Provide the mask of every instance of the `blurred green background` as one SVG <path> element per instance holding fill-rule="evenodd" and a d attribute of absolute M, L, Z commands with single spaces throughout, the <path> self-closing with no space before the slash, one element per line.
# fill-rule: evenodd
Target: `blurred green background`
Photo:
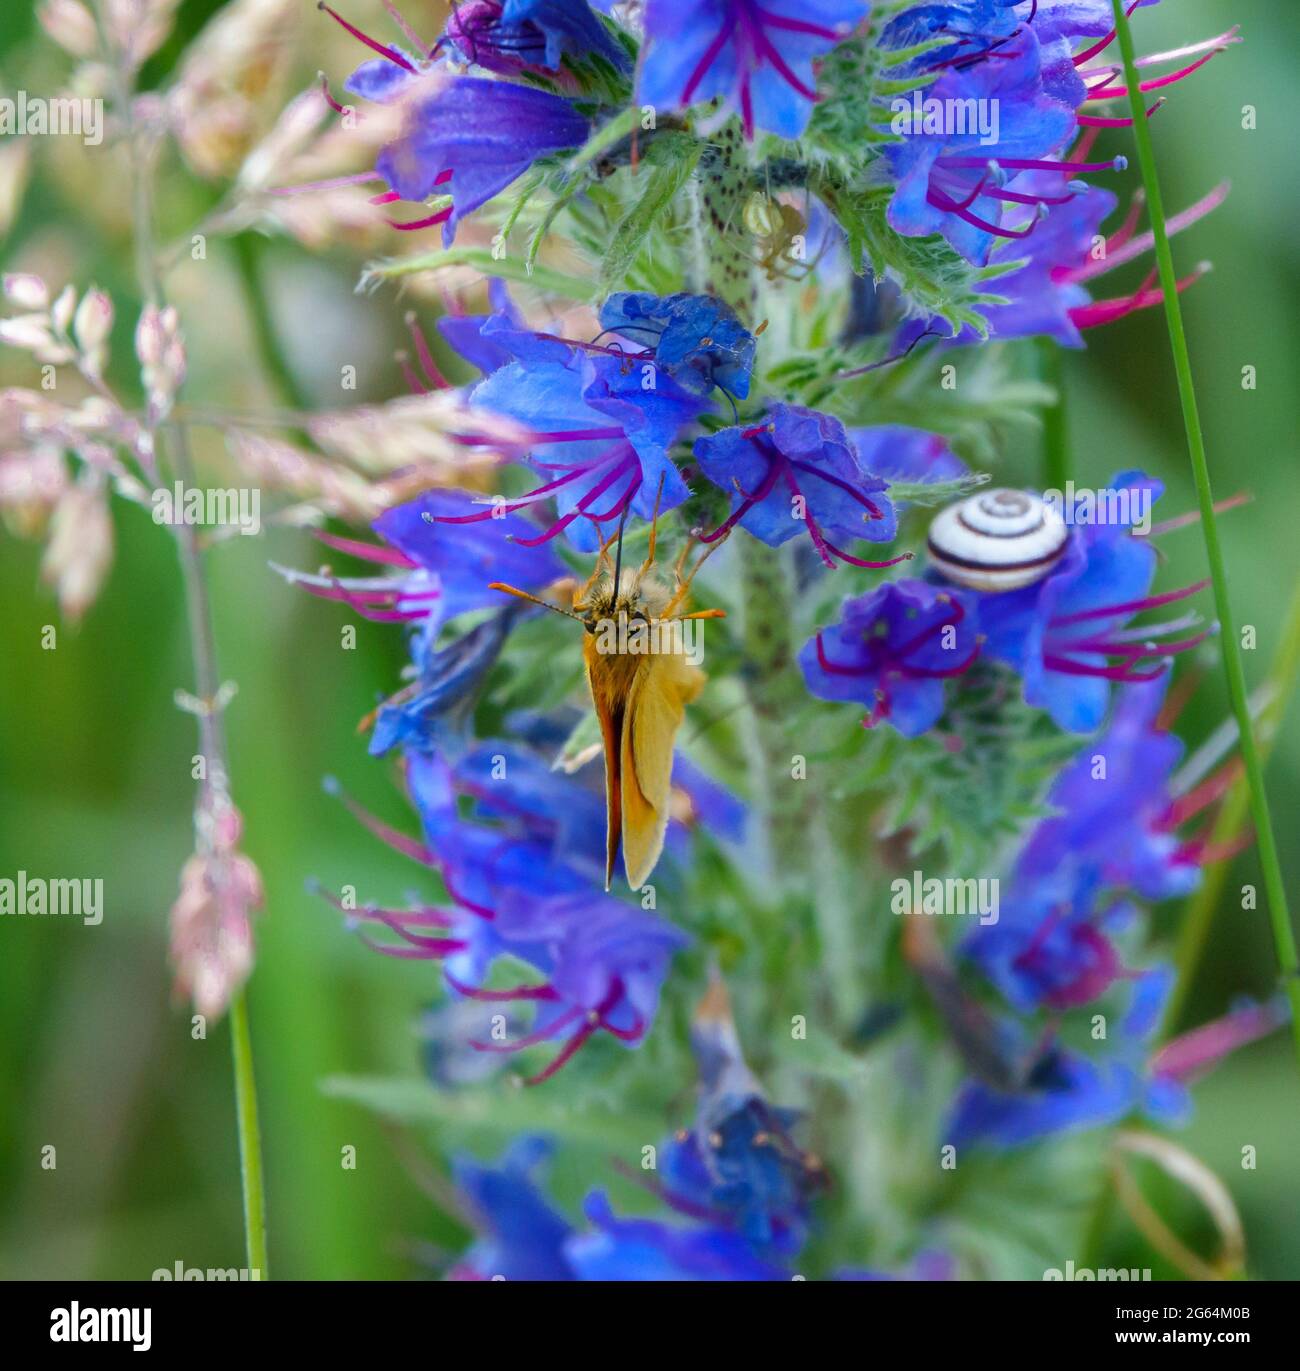
<path fill-rule="evenodd" d="M 193 721 L 173 706 L 173 690 L 192 685 L 187 635 L 172 542 L 142 511 L 116 503 L 117 559 L 104 592 L 78 628 L 60 627 L 57 651 L 41 650 L 41 630 L 58 616 L 37 575 L 40 547 L 0 535 L 0 874 L 103 875 L 107 912 L 102 926 L 5 918 L 0 940 L 0 1277 L 146 1277 L 158 1266 L 239 1266 L 243 1250 L 227 1026 L 193 1042 L 188 1010 L 170 1003 L 165 918 L 191 838 Z M 419 1148 L 360 1109 L 322 1094 L 323 1077 L 416 1074 L 415 1016 L 437 983 L 434 968 L 369 955 L 304 885 L 309 877 L 397 899 L 412 881 L 408 864 L 368 837 L 320 787 L 325 775 L 399 825 L 407 818 L 385 765 L 368 759 L 355 721 L 397 683 L 404 648 L 397 630 L 359 623 L 356 651 L 341 648 L 342 612 L 288 589 L 266 562 L 314 567 L 321 552 L 306 536 L 281 530 L 224 544 L 209 560 L 222 677 L 240 686 L 228 715 L 233 787 L 267 891 L 250 1000 L 266 1151 L 273 1272 L 283 1278 L 397 1277 L 419 1271 L 421 1245 L 451 1233 L 430 1201 Z M 1259 1 L 1167 0 L 1137 22 L 1139 49 L 1172 47 L 1240 22 L 1246 40 L 1175 90 L 1152 126 L 1170 213 L 1231 177 L 1229 202 L 1175 242 L 1181 269 L 1210 258 L 1215 271 L 1183 298 L 1217 495 L 1250 489 L 1256 501 L 1221 520 L 1237 620 L 1257 627 L 1251 682 L 1262 678 L 1297 578 L 1297 182 L 1294 6 Z M 1197 1119 L 1180 1139 L 1224 1177 L 1245 1219 L 1251 1274 L 1282 1279 L 1300 1274 L 1300 1082 L 1283 1036 L 1248 1050 L 1197 1088 Z M 1167 482 L 1159 518 L 1195 507 L 1162 315 L 1154 310 L 1091 334 L 1088 351 L 1066 357 L 1069 421 L 1080 482 L 1098 484 L 1116 469 L 1141 465 Z M 274 316 L 302 385 L 323 405 L 336 358 L 362 362 L 359 398 L 383 398 L 402 389 L 391 358 L 403 308 L 395 294 L 353 295 L 359 256 L 268 242 L 258 250 Z M 108 288 L 119 306 L 115 375 L 130 387 L 130 328 L 137 310 L 126 225 L 105 186 L 50 163 L 38 147 L 27 195 L 3 245 L 3 263 Z M 206 273 L 177 284 L 197 391 L 229 407 L 263 407 L 277 400 L 262 376 L 233 256 L 216 244 Z M 1265 913 L 1242 913 L 1235 888 L 1259 875 L 1250 852 L 1236 860 L 1186 1021 L 1215 1017 L 1240 993 L 1267 994 L 1275 980 Z M 68 69 L 21 2 L 0 11 L 0 75 L 6 88 L 52 93 Z M 1269 766 L 1269 787 L 1294 904 L 1300 907 L 1300 713 L 1291 712 Z M 323 66 L 339 78 L 358 55 L 305 0 L 294 91 Z M 1228 714 L 1221 678 L 1211 665 L 1179 727 L 1197 742 Z M 161 212 L 177 233 L 208 209 L 214 192 L 179 173 L 169 176 Z M 146 71 L 156 81 L 219 3 L 186 0 L 174 35 Z M 1199 533 L 1192 527 L 1165 538 L 1171 585 L 1204 575 Z M 1009 433 L 1006 476 L 1034 480 L 1033 436 Z M 33 384 L 31 364 L 5 353 L 0 384 Z M 381 5 L 353 0 L 348 15 L 382 29 Z M 1240 1169 L 1242 1143 L 1258 1147 L 1258 1170 Z M 41 1148 L 57 1147 L 57 1171 L 40 1168 Z M 1258 368 L 1258 389 L 1242 390 L 1244 365 Z M 1131 289 L 1147 267 L 1131 265 L 1119 279 Z M 340 1167 L 341 1148 L 357 1148 L 356 1170 Z M 1244 105 L 1257 108 L 1257 129 L 1242 130 Z M 411 18 L 431 32 L 430 15 L 413 3 Z M 1138 182 L 1136 167 L 1118 179 L 1126 195 Z"/>

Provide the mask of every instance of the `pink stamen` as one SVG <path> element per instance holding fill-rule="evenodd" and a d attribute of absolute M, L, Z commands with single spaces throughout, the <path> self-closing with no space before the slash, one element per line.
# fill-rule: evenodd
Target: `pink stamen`
<path fill-rule="evenodd" d="M 341 115 L 345 113 L 345 107 L 332 96 L 327 76 L 322 71 L 320 75 L 321 87 L 323 96 L 330 108 L 336 113 Z"/>
<path fill-rule="evenodd" d="M 382 821 L 337 787 L 333 792 L 338 794 L 349 811 L 374 835 L 398 852 L 425 866 L 431 866 L 436 864 L 432 853 L 423 843 L 400 832 Z"/>
<path fill-rule="evenodd" d="M 1154 235 L 1149 230 L 1136 237 L 1132 236 L 1143 203 L 1136 195 L 1127 217 L 1120 230 L 1108 241 L 1106 256 L 1096 260 L 1089 260 L 1082 266 L 1065 272 L 1061 278 L 1072 283 L 1085 281 L 1119 266 L 1149 250 L 1154 244 Z M 1199 200 L 1168 219 L 1166 227 L 1168 235 L 1172 235 L 1199 221 L 1223 203 L 1230 191 L 1230 182 L 1223 181 Z"/>
<path fill-rule="evenodd" d="M 1077 123 L 1082 126 L 1104 128 L 1132 127 L 1134 122 L 1132 117 L 1105 117 L 1076 115 Z M 1167 102 L 1161 97 L 1145 110 L 1145 116 L 1148 120 Z"/>
<path fill-rule="evenodd" d="M 413 311 L 406 315 L 406 322 L 413 341 L 422 371 L 431 386 L 437 389 L 447 389 L 450 385 L 436 364 L 424 333 L 420 327 Z"/>
<path fill-rule="evenodd" d="M 1053 618 L 1048 625 L 1053 629 L 1066 625 L 1096 619 L 1101 619 L 1142 612 L 1144 609 L 1155 608 L 1187 598 L 1211 585 L 1210 578 L 1205 579 L 1181 588 L 1151 597 L 1088 610 Z"/>
<path fill-rule="evenodd" d="M 414 569 L 419 564 L 396 549 L 336 535 L 322 530 L 313 530 L 313 535 L 320 541 L 336 550 L 370 562 L 393 565 L 407 569 Z"/>
<path fill-rule="evenodd" d="M 340 15 L 324 0 L 318 0 L 318 8 L 331 16 L 348 32 L 366 46 L 412 74 L 416 74 L 416 68 L 398 51 L 371 38 Z"/>
<path fill-rule="evenodd" d="M 513 1002 L 523 1000 L 546 1001 L 554 1001 L 559 999 L 558 992 L 549 984 L 520 986 L 507 990 L 489 990 L 470 986 L 461 982 L 449 972 L 444 972 L 445 981 L 460 995 L 483 1002 Z"/>
<path fill-rule="evenodd" d="M 1082 330 L 1107 324 L 1134 313 L 1161 303 L 1164 297 L 1161 288 L 1149 288 L 1145 286 L 1134 295 L 1104 300 L 1071 309 L 1068 314 L 1076 327 Z M 1176 283 L 1176 288 L 1179 294 L 1202 278 L 1209 269 L 1209 264 L 1201 264 L 1197 269 Z"/>
<path fill-rule="evenodd" d="M 736 26 L 737 16 L 733 10 L 723 24 L 696 66 L 683 89 L 681 100 L 681 104 L 690 104 L 697 89 Z"/>
<path fill-rule="evenodd" d="M 937 159 L 943 167 L 958 169 L 988 169 L 991 159 L 1000 168 L 1007 170 L 1036 170 L 1066 173 L 1084 173 L 1126 170 L 1128 160 L 1121 155 L 1109 161 L 1097 162 L 1054 161 L 1043 159 L 1021 158 L 998 158 L 994 159 L 956 156 L 948 157 Z"/>
<path fill-rule="evenodd" d="M 1093 45 L 1076 55 L 1072 59 L 1073 65 L 1077 68 L 1104 50 L 1117 37 L 1117 29 L 1112 28 L 1109 32 Z M 1133 2 L 1125 11 L 1126 17 L 1130 17 L 1143 0 L 1133 0 Z"/>
<path fill-rule="evenodd" d="M 1240 759 L 1233 759 L 1199 785 L 1173 801 L 1156 825 L 1160 831 L 1172 831 L 1209 807 L 1230 789 L 1243 772 L 1243 766 Z"/>
<path fill-rule="evenodd" d="M 1195 1078 L 1229 1052 L 1268 1035 L 1286 1022 L 1287 1012 L 1279 1002 L 1245 1007 L 1174 1038 L 1154 1054 L 1151 1060 L 1152 1074 L 1186 1081 Z"/>
<path fill-rule="evenodd" d="M 453 207 L 449 206 L 433 214 L 413 221 L 398 221 L 388 218 L 386 222 L 391 228 L 401 231 L 419 231 L 446 222 L 451 216 L 453 212 Z"/>

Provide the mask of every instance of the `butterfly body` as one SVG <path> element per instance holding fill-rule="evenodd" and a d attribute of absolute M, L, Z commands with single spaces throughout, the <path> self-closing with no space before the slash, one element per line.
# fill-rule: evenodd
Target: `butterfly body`
<path fill-rule="evenodd" d="M 606 889 L 610 884 L 621 839 L 625 873 L 632 889 L 642 889 L 662 850 L 669 813 L 673 743 L 688 704 L 696 698 L 705 684 L 705 674 L 688 660 L 679 619 L 663 616 L 673 605 L 674 591 L 652 571 L 624 573 L 616 592 L 612 576 L 604 576 L 591 591 L 575 595 L 574 607 L 587 629 L 583 652 L 587 679 L 601 729 L 604 751 L 607 809 Z"/>

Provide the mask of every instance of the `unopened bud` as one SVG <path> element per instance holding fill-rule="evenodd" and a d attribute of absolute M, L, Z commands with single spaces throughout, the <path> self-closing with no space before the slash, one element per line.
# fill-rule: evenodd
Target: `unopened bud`
<path fill-rule="evenodd" d="M 43 311 L 49 308 L 49 297 L 47 285 L 42 278 L 32 273 L 6 273 L 3 279 L 3 287 L 6 298 L 21 309 L 32 311 Z"/>
<path fill-rule="evenodd" d="M 79 58 L 87 58 L 94 54 L 98 45 L 98 34 L 93 13 L 79 0 L 43 0 L 36 14 L 42 26 L 51 39 L 66 51 Z"/>

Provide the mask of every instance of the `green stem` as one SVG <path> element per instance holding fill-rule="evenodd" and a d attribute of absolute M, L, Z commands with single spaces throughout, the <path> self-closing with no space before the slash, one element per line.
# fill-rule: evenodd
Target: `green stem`
<path fill-rule="evenodd" d="M 1043 463 L 1044 489 L 1064 492 L 1071 470 L 1069 450 L 1064 367 L 1064 351 L 1054 339 L 1045 338 L 1037 340 L 1042 380 L 1054 389 L 1056 397 L 1053 403 L 1045 409 L 1043 416 Z"/>
<path fill-rule="evenodd" d="M 767 853 L 771 866 L 767 874 L 773 891 L 783 892 L 802 884 L 800 877 L 807 863 L 808 780 L 795 778 L 795 761 L 787 724 L 799 700 L 799 685 L 794 668 L 794 645 L 791 638 L 792 611 L 785 556 L 782 549 L 771 549 L 741 530 L 739 549 L 743 586 L 743 645 L 746 687 L 754 719 L 754 766 L 756 795 L 767 825 Z"/>
<path fill-rule="evenodd" d="M 1257 745 L 1253 732 L 1241 649 L 1232 616 L 1226 571 L 1216 521 L 1213 496 L 1174 267 L 1157 176 L 1153 143 L 1139 84 L 1133 40 L 1122 0 L 1112 2 L 1139 159 L 1146 193 L 1157 264 L 1189 452 L 1200 506 L 1202 528 L 1220 631 L 1219 636 L 1229 695 L 1239 730 L 1241 755 L 1245 770 L 1276 955 L 1292 1011 L 1292 1026 L 1297 1059 L 1300 1064 L 1300 966 Z"/>
<path fill-rule="evenodd" d="M 232 999 L 229 1010 L 234 1071 L 247 1258 L 250 1279 L 268 1279 L 268 1263 L 262 1154 L 251 1037 L 245 991 L 241 989 Z"/>
<path fill-rule="evenodd" d="M 135 117 L 136 72 L 111 39 L 104 0 L 96 0 L 95 15 L 102 56 L 110 72 L 114 99 L 128 152 L 134 245 L 138 280 L 145 301 L 160 307 L 165 303 L 154 231 L 152 162 Z M 180 524 L 175 531 L 184 588 L 194 668 L 196 697 L 205 707 L 198 717 L 201 750 L 209 765 L 204 789 L 227 785 L 229 777 L 222 720 L 216 704 L 219 683 L 211 609 L 198 534 L 192 525 Z M 264 1280 L 267 1276 L 264 1189 L 251 1040 L 243 989 L 234 994 L 230 1009 L 248 1267 Z M 190 489 L 197 484 L 184 428 L 176 431 L 171 453 L 178 473 Z M 143 446 L 156 473 L 160 433 L 151 417 Z"/>
<path fill-rule="evenodd" d="M 1208 939 L 1209 933 L 1232 863 L 1223 860 L 1206 870 L 1202 883 L 1192 898 L 1182 920 L 1174 960 L 1177 973 L 1175 988 L 1166 1009 L 1163 1028 L 1166 1036 L 1178 1026 Z M 1283 628 L 1282 641 L 1268 673 L 1269 698 L 1259 718 L 1262 758 L 1266 762 L 1300 666 L 1300 585 L 1296 586 Z M 1249 808 L 1249 788 L 1243 776 L 1236 781 L 1225 798 L 1209 839 L 1211 848 L 1231 843 L 1243 829 Z"/>
<path fill-rule="evenodd" d="M 306 395 L 286 359 L 267 297 L 264 277 L 259 260 L 263 246 L 256 233 L 246 232 L 233 237 L 232 242 L 247 310 L 257 342 L 260 357 L 281 400 L 294 410 L 306 412 L 311 409 L 310 397 Z"/>

